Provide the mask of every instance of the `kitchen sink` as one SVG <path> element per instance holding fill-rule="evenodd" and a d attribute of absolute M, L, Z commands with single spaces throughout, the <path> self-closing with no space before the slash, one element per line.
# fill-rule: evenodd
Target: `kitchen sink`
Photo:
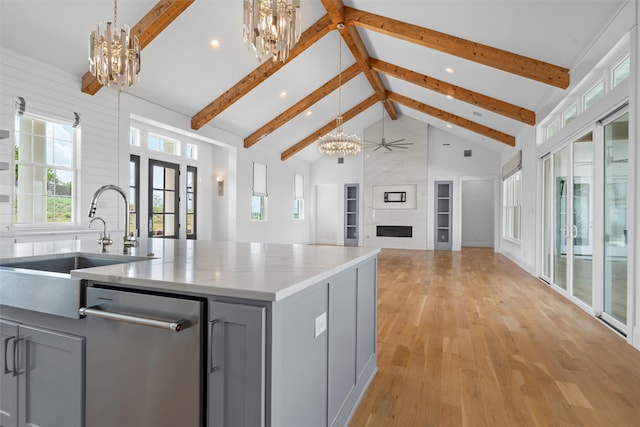
<path fill-rule="evenodd" d="M 94 254 L 87 255 L 73 254 L 68 255 L 52 257 L 32 257 L 36 259 L 20 260 L 0 263 L 0 267 L 7 267 L 32 270 L 69 274 L 72 270 L 102 266 L 126 263 L 143 260 L 148 260 L 148 257 L 140 257 Z"/>
<path fill-rule="evenodd" d="M 0 262 L 0 304 L 64 317 L 79 318 L 78 309 L 85 303 L 85 283 L 82 279 L 71 277 L 72 270 L 117 264 L 121 264 L 152 259 L 148 257 L 141 257 L 121 255 L 70 253 L 61 255 L 50 255 L 29 257 Z"/>

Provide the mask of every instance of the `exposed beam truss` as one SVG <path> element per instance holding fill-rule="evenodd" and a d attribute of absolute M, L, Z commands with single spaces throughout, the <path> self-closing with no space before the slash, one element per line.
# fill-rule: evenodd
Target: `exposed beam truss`
<path fill-rule="evenodd" d="M 400 67 L 375 58 L 369 58 L 369 64 L 373 69 L 383 73 L 420 86 L 425 88 L 493 112 L 529 125 L 535 125 L 536 121 L 535 112 L 467 89 Z"/>
<path fill-rule="evenodd" d="M 130 33 L 137 36 L 142 50 L 183 12 L 196 0 L 160 0 L 141 20 L 132 27 Z M 91 95 L 95 95 L 100 90 L 102 86 L 98 81 L 88 70 L 82 77 L 82 82 L 81 91 Z"/>
<path fill-rule="evenodd" d="M 388 99 L 423 113 L 440 119 L 474 132 L 511 146 L 515 146 L 515 137 L 488 127 L 434 107 L 393 92 L 387 92 Z"/>
<path fill-rule="evenodd" d="M 563 89 L 568 88 L 570 81 L 569 70 L 558 66 L 524 56 L 443 33 L 348 7 L 343 8 L 345 21 L 356 26 L 397 38 L 498 69 Z"/>
<path fill-rule="evenodd" d="M 285 63 L 278 61 L 266 61 L 219 97 L 212 102 L 191 118 L 191 128 L 197 130 L 241 98 L 283 67 Z M 289 54 L 288 62 L 299 55 L 316 42 L 327 34 L 333 29 L 331 20 L 326 14 L 305 31 L 302 34 L 299 40 Z"/>

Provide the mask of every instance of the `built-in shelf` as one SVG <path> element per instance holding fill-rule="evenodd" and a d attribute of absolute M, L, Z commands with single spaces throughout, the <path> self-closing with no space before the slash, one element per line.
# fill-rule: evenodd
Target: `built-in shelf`
<path fill-rule="evenodd" d="M 434 249 L 439 250 L 452 250 L 452 229 L 452 218 L 451 214 L 452 196 L 452 181 L 435 181 L 435 192 L 436 196 L 435 205 Z"/>

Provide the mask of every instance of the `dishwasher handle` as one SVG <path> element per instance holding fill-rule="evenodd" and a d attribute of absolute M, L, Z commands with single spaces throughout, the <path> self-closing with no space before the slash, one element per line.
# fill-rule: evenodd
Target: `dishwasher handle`
<path fill-rule="evenodd" d="M 187 328 L 191 325 L 188 320 L 182 319 L 174 322 L 166 321 L 143 317 L 113 312 L 109 312 L 98 308 L 93 308 L 81 307 L 78 312 L 82 316 L 96 317 L 111 320 L 120 321 L 168 330 L 174 332 L 179 332 Z"/>

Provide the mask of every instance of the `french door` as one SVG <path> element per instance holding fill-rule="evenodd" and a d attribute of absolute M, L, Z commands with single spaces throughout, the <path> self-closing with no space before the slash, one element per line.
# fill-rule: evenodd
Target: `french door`
<path fill-rule="evenodd" d="M 597 315 L 624 334 L 627 328 L 627 264 L 628 224 L 627 220 L 628 154 L 628 113 L 624 109 L 605 120 L 599 122 L 580 136 L 561 145 L 556 150 L 542 158 L 542 278 L 575 302 Z"/>

